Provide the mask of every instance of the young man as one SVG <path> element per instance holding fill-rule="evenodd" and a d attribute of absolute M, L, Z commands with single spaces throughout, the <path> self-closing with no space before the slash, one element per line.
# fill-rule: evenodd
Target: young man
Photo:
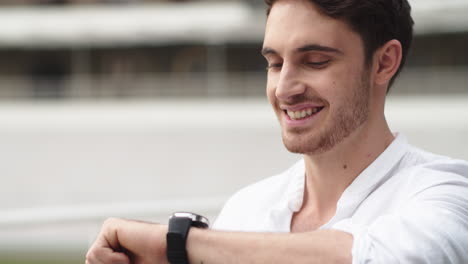
<path fill-rule="evenodd" d="M 244 188 L 230 199 L 219 216 L 213 230 L 185 227 L 179 247 L 169 251 L 173 263 L 206 263 L 468 263 L 468 163 L 428 153 L 408 145 L 402 135 L 391 133 L 384 116 L 385 98 L 390 85 L 401 67 L 411 42 L 412 24 L 409 4 L 405 0 L 278 0 L 266 2 L 270 6 L 262 53 L 268 62 L 267 94 L 280 122 L 284 144 L 292 152 L 303 154 L 303 159 L 284 173 Z M 87 263 L 168 263 L 166 237 L 168 226 L 116 219 L 110 219 L 105 223 L 99 236 L 87 254 Z M 168 244 L 174 243 L 173 238 L 167 235 Z"/>

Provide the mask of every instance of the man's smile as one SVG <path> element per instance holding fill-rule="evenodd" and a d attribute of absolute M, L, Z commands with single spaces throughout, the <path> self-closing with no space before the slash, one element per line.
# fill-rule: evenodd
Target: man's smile
<path fill-rule="evenodd" d="M 279 110 L 282 110 L 283 114 L 284 125 L 289 128 L 310 126 L 317 122 L 318 122 L 319 115 L 326 106 L 321 103 L 320 104 L 316 103 L 301 103 L 303 104 L 291 105 L 281 105 Z"/>
<path fill-rule="evenodd" d="M 324 107 L 311 107 L 296 111 L 290 110 L 284 110 L 284 111 L 291 120 L 298 120 L 305 119 L 321 111 Z"/>

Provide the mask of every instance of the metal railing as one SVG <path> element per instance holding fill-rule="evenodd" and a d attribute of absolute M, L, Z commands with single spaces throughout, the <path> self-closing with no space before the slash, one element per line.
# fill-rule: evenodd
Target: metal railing
<path fill-rule="evenodd" d="M 196 212 L 205 212 L 212 216 L 218 213 L 227 197 L 198 197 L 194 198 L 157 200 L 151 201 L 142 201 L 122 203 L 90 204 L 92 205 L 78 205 L 62 207 L 26 208 L 4 210 L 0 210 L 0 230 L 17 228 L 40 226 L 54 224 L 63 224 L 81 222 L 92 222 L 101 221 L 109 217 L 142 218 L 151 218 L 158 219 L 165 218 L 175 211 L 182 210 L 192 210 Z"/>

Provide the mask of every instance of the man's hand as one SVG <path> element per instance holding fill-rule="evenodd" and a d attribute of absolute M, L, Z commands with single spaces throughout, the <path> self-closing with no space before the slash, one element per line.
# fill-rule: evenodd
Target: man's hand
<path fill-rule="evenodd" d="M 86 256 L 86 264 L 169 264 L 166 255 L 166 240 L 167 226 L 143 222 L 111 218 L 105 221 L 97 238 L 89 250 Z"/>

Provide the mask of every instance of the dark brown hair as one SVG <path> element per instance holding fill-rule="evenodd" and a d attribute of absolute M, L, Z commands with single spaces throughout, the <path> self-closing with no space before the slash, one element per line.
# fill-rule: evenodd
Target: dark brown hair
<path fill-rule="evenodd" d="M 371 63 L 373 55 L 377 49 L 389 41 L 393 39 L 400 41 L 402 48 L 402 59 L 400 67 L 390 82 L 389 89 L 400 72 L 405 63 L 412 40 L 414 22 L 411 16 L 411 8 L 407 0 L 308 0 L 316 6 L 326 15 L 336 19 L 341 19 L 349 24 L 352 29 L 359 34 L 364 43 L 365 55 L 365 59 L 368 66 Z M 276 0 L 264 0 L 268 6 L 267 15 L 270 13 L 272 6 Z"/>

